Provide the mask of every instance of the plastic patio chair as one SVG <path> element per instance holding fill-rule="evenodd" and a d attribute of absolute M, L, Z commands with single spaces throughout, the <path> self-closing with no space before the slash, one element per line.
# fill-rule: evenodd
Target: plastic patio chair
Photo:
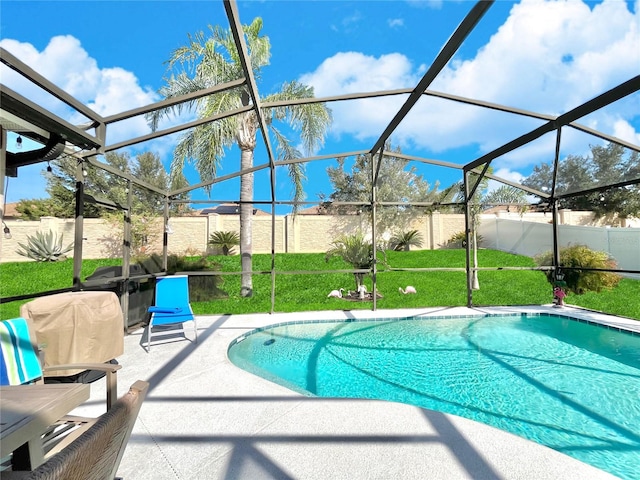
<path fill-rule="evenodd" d="M 138 381 L 133 384 L 128 393 L 115 402 L 114 406 L 109 411 L 102 415 L 85 431 L 37 468 L 31 472 L 21 471 L 3 472 L 2 476 L 8 480 L 15 479 L 44 480 L 114 480 L 141 406 L 149 387 L 148 382 Z"/>
<path fill-rule="evenodd" d="M 106 410 L 110 411 L 117 399 L 117 371 L 122 367 L 116 364 L 92 363 L 57 365 L 43 368 L 43 355 L 35 340 L 35 335 L 28 320 L 21 317 L 13 319 L 0 321 L 0 385 L 4 386 L 38 384 L 44 384 L 45 373 L 49 370 L 55 371 L 66 370 L 99 370 L 106 373 Z M 54 454 L 58 446 L 64 444 L 79 435 L 95 422 L 96 418 L 73 416 L 68 415 L 62 418 L 48 429 L 42 436 L 45 459 Z M 11 457 L 0 459 L 2 469 L 11 462 Z"/>
<path fill-rule="evenodd" d="M 147 309 L 151 314 L 150 320 L 147 330 L 147 352 L 150 352 L 152 336 L 160 336 L 175 335 L 176 331 L 181 331 L 187 339 L 185 328 L 186 323 L 192 322 L 195 338 L 197 344 L 197 327 L 195 318 L 189 300 L 188 276 L 184 275 L 172 275 L 174 276 L 158 277 L 156 280 L 155 305 Z"/>

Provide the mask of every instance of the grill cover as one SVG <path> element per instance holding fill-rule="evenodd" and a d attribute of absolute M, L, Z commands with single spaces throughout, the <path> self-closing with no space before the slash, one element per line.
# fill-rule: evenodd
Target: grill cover
<path fill-rule="evenodd" d="M 23 305 L 20 310 L 21 316 L 30 320 L 35 331 L 38 344 L 43 346 L 45 367 L 64 364 L 83 363 L 102 363 L 107 362 L 123 354 L 124 350 L 124 331 L 123 316 L 117 295 L 112 292 L 68 292 L 38 298 Z M 61 370 L 48 372 L 46 376 L 71 376 L 84 370 Z"/>

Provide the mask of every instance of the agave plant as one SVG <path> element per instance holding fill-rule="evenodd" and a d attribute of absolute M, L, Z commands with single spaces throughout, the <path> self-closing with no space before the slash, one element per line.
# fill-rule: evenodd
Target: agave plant
<path fill-rule="evenodd" d="M 237 232 L 225 231 L 217 231 L 210 235 L 210 239 L 208 243 L 210 245 L 221 248 L 224 255 L 234 254 L 234 246 L 239 245 L 240 241 L 239 235 Z"/>
<path fill-rule="evenodd" d="M 398 251 L 409 251 L 411 246 L 415 246 L 419 248 L 423 246 L 423 240 L 421 234 L 416 230 L 409 230 L 411 231 L 402 232 L 395 235 L 390 239 L 390 245 L 393 250 Z"/>
<path fill-rule="evenodd" d="M 19 247 L 16 251 L 18 254 L 32 259 L 39 262 L 52 262 L 64 260 L 67 258 L 65 254 L 73 249 L 73 242 L 65 247 L 62 246 L 63 238 L 62 233 L 59 238 L 51 229 L 47 234 L 39 231 L 33 236 L 27 236 L 27 244 L 18 242 Z"/>

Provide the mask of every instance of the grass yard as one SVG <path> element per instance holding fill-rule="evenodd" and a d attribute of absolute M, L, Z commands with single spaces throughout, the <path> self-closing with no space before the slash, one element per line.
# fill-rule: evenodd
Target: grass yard
<path fill-rule="evenodd" d="M 275 312 L 330 310 L 372 309 L 371 302 L 363 302 L 327 297 L 328 292 L 335 289 L 355 290 L 356 286 L 353 273 L 332 273 L 328 271 L 352 268 L 338 257 L 326 262 L 323 253 L 315 254 L 276 254 L 275 259 Z M 381 264 L 377 285 L 381 297 L 376 301 L 379 309 L 392 309 L 412 307 L 460 306 L 466 305 L 466 277 L 464 272 L 448 271 L 422 272 L 392 271 Z M 473 305 L 508 305 L 547 304 L 552 302 L 551 287 L 541 271 L 479 271 L 480 290 L 473 292 Z M 0 281 L 3 297 L 67 288 L 72 285 L 73 260 L 55 263 L 8 263 L 0 265 Z M 229 298 L 203 302 L 192 302 L 196 314 L 229 314 L 267 312 L 271 311 L 271 294 L 272 276 L 268 273 L 254 275 L 254 297 L 240 298 L 240 274 L 224 275 L 221 289 L 229 294 Z M 614 290 L 582 295 L 570 295 L 565 299 L 566 303 L 640 320 L 640 281 L 623 279 Z M 464 268 L 466 253 L 462 250 L 426 250 L 405 252 L 387 251 L 387 265 L 393 268 Z M 480 250 L 479 261 L 481 267 L 524 267 L 535 266 L 532 258 L 491 250 Z M 119 259 L 84 260 L 81 278 L 84 280 L 100 266 L 121 264 Z M 212 258 L 221 265 L 221 270 L 227 272 L 240 272 L 240 256 L 217 256 Z M 0 314 L 3 319 L 19 316 L 19 306 L 29 300 L 0 304 Z M 254 271 L 270 272 L 272 259 L 270 255 L 254 255 Z M 397 289 L 409 285 L 415 286 L 417 294 L 402 295 Z M 293 270 L 314 272 L 310 274 L 295 275 L 284 273 Z M 364 282 L 371 291 L 371 277 L 367 277 Z"/>

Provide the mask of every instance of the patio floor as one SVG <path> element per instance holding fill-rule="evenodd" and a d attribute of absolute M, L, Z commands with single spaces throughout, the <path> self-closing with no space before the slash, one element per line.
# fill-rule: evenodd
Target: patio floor
<path fill-rule="evenodd" d="M 367 400 L 325 399 L 303 396 L 241 370 L 230 363 L 226 354 L 229 343 L 239 335 L 257 327 L 279 322 L 309 318 L 370 318 L 376 316 L 399 316 L 438 311 L 442 314 L 465 314 L 471 310 L 461 308 L 390 311 L 342 311 L 295 314 L 212 316 L 198 316 L 199 343 L 180 341 L 154 346 L 148 354 L 140 345 L 143 331 L 139 330 L 125 338 L 125 354 L 118 359 L 123 368 L 119 372 L 119 396 L 140 378 L 150 382 L 150 390 L 141 410 L 118 473 L 124 480 L 205 479 L 468 479 L 610 479 L 615 477 L 550 449 L 488 426 L 455 416 L 401 404 Z M 79 409 L 85 414 L 100 407 L 101 384 L 92 386 L 92 401 Z M 559 311 L 537 306 L 536 310 Z"/>

